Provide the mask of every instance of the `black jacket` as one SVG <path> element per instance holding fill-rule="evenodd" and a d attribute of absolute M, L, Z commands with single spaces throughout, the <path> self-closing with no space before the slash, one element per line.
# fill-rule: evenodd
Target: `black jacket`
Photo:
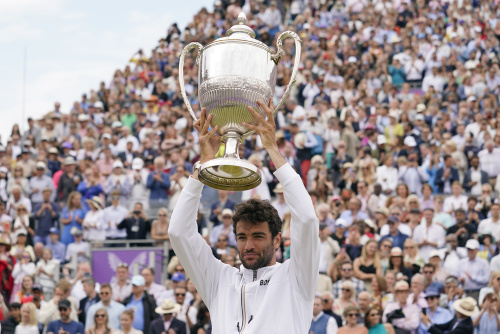
<path fill-rule="evenodd" d="M 80 301 L 79 306 L 79 310 L 81 311 L 78 315 L 78 320 L 85 326 L 86 321 L 86 317 L 87 315 L 85 310 L 85 306 L 89 299 L 89 297 L 87 296 L 81 300 Z M 96 303 L 100 301 L 100 299 L 99 294 L 96 294 Z"/>
<path fill-rule="evenodd" d="M 142 300 L 144 311 L 144 329 L 143 333 L 150 333 L 150 326 L 154 319 L 158 318 L 160 316 L 155 312 L 156 304 L 154 297 L 144 292 L 144 295 Z M 132 299 L 133 298 L 133 294 L 132 294 L 126 298 L 122 303 L 122 304 L 126 306 Z"/>
<path fill-rule="evenodd" d="M 168 332 L 169 329 L 173 329 L 174 330 L 176 334 L 186 334 L 186 326 L 185 322 L 182 321 L 175 318 L 173 318 L 169 328 L 165 328 L 163 319 L 160 317 L 152 322 L 150 327 L 149 334 L 160 334 L 163 332 Z"/>
<path fill-rule="evenodd" d="M 455 327 L 454 326 L 459 319 L 455 316 L 452 320 L 444 324 L 433 324 L 429 329 L 430 334 L 441 334 L 445 333 L 450 334 L 470 334 L 474 332 L 474 328 L 473 323 L 471 318 L 469 317 L 463 320 Z"/>
<path fill-rule="evenodd" d="M 469 193 L 471 190 L 471 185 L 470 187 L 472 169 L 470 167 L 467 172 L 464 174 L 463 185 L 465 192 Z M 480 173 L 481 181 L 480 179 L 481 184 L 484 184 L 489 183 L 489 177 L 487 173 L 479 169 Z"/>
<path fill-rule="evenodd" d="M 1 333 L 4 334 L 14 334 L 15 332 L 15 330 L 16 326 L 20 323 L 15 322 L 11 315 L 8 318 L 3 320 L 1 323 Z"/>

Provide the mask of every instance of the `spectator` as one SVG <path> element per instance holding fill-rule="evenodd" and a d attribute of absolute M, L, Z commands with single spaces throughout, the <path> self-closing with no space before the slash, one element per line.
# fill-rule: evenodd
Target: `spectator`
<path fill-rule="evenodd" d="M 20 312 L 21 310 L 21 318 L 20 323 L 16 326 L 15 333 L 18 334 L 39 334 L 37 314 L 37 310 L 35 304 L 31 303 L 26 303 L 21 306 Z"/>
<path fill-rule="evenodd" d="M 95 333 L 108 333 L 112 332 L 112 330 L 109 325 L 109 318 L 106 309 L 102 308 L 101 308 L 96 311 L 96 312 L 94 316 L 94 320 L 93 325 L 86 332 L 90 334 Z"/>
<path fill-rule="evenodd" d="M 146 239 L 146 235 L 150 230 L 150 225 L 145 214 L 141 203 L 136 203 L 134 206 L 134 210 L 128 213 L 127 217 L 123 220 L 120 223 L 117 227 L 119 229 L 125 229 L 126 231 L 127 240 Z"/>
<path fill-rule="evenodd" d="M 468 297 L 471 297 L 478 301 L 480 289 L 486 286 L 490 278 L 490 273 L 487 260 L 477 257 L 479 246 L 479 242 L 474 239 L 469 239 L 465 246 L 467 250 L 468 257 L 460 260 L 459 265 L 459 279 L 463 286 L 464 290 Z"/>
<path fill-rule="evenodd" d="M 170 187 L 170 179 L 167 173 L 164 173 L 163 170 L 165 166 L 165 160 L 161 157 L 156 157 L 154 161 L 155 171 L 151 172 L 148 176 L 147 181 L 147 188 L 150 189 L 150 205 L 151 201 L 156 202 L 156 206 L 160 205 L 166 206 L 168 198 L 167 192 Z"/>
<path fill-rule="evenodd" d="M 480 305 L 482 305 L 484 300 L 485 295 L 489 293 L 493 293 L 494 296 L 500 296 L 500 280 L 497 279 L 500 277 L 500 272 L 496 271 L 495 271 L 491 273 L 491 277 L 490 282 L 487 287 L 481 289 L 480 292 L 479 299 L 478 301 Z"/>
<path fill-rule="evenodd" d="M 482 186 L 484 184 L 489 184 L 489 178 L 488 174 L 479 167 L 479 159 L 477 156 L 473 156 L 470 160 L 470 167 L 464 176 L 463 182 L 463 186 L 466 192 L 472 195 L 477 196 L 481 196 Z M 495 186 L 495 190 L 498 192 L 499 189 Z"/>
<path fill-rule="evenodd" d="M 31 196 L 32 206 L 35 207 L 39 204 L 45 201 L 42 195 L 42 191 L 46 189 L 50 189 L 50 202 L 55 198 L 54 186 L 53 182 L 51 178 L 45 174 L 46 170 L 46 166 L 44 162 L 40 161 L 36 163 L 36 175 L 31 178 L 29 182 L 30 184 L 30 192 Z"/>
<path fill-rule="evenodd" d="M 453 183 L 459 180 L 458 170 L 453 167 L 453 159 L 450 155 L 446 155 L 443 159 L 444 159 L 444 166 L 438 170 L 436 175 L 435 182 L 439 193 L 447 194 L 451 194 L 451 187 Z"/>
<path fill-rule="evenodd" d="M 113 300 L 120 303 L 128 297 L 132 292 L 132 285 L 129 281 L 129 273 L 128 264 L 124 263 L 120 263 L 116 269 L 116 283 L 111 283 L 111 287 L 113 291 Z"/>
<path fill-rule="evenodd" d="M 487 293 L 482 304 L 480 313 L 473 317 L 473 324 L 476 328 L 479 333 L 488 333 L 486 334 L 494 333 L 498 333 L 498 329 L 500 328 L 500 319 L 498 313 L 498 296 L 492 293 Z"/>
<path fill-rule="evenodd" d="M 338 328 L 336 320 L 331 316 L 324 313 L 322 307 L 322 298 L 317 296 L 316 296 L 314 300 L 313 311 L 313 318 L 311 323 L 311 327 L 308 333 L 323 333 L 332 334 L 337 333 Z"/>
<path fill-rule="evenodd" d="M 147 187 L 148 169 L 144 167 L 144 162 L 141 158 L 137 157 L 133 159 L 131 167 L 132 169 L 127 176 L 131 187 L 128 204 L 129 205 L 140 202 L 145 210 L 149 210 L 149 205 L 150 191 Z"/>
<path fill-rule="evenodd" d="M 120 160 L 115 160 L 112 165 L 113 169 L 112 174 L 108 177 L 104 186 L 104 191 L 109 197 L 116 189 L 120 194 L 120 201 L 121 205 L 126 206 L 127 204 L 127 199 L 131 189 L 131 185 L 128 178 L 123 172 L 123 164 Z"/>
<path fill-rule="evenodd" d="M 71 231 L 75 228 L 81 230 L 83 229 L 82 224 L 85 217 L 85 211 L 82 206 L 81 201 L 81 194 L 75 191 L 68 195 L 67 203 L 63 209 L 61 216 L 61 222 L 64 227 L 62 233 L 61 241 L 67 246 L 75 241 L 75 240 Z"/>
<path fill-rule="evenodd" d="M 142 331 L 137 330 L 132 327 L 132 325 L 134 318 L 134 309 L 126 309 L 121 313 L 120 320 L 121 330 L 116 330 L 116 334 L 142 334 Z"/>
<path fill-rule="evenodd" d="M 59 206 L 51 200 L 51 196 L 53 192 L 51 188 L 43 188 L 42 193 L 42 198 L 41 202 L 34 206 L 34 211 L 37 228 L 36 229 L 34 238 L 34 242 L 41 242 L 44 244 L 48 243 L 50 239 L 49 233 L 52 228 L 57 228 L 57 224 L 59 220 Z"/>
<path fill-rule="evenodd" d="M 89 244 L 83 241 L 83 231 L 77 228 L 78 227 L 73 227 L 71 231 L 71 235 L 73 236 L 75 240 L 73 243 L 69 244 L 66 250 L 66 254 L 65 261 L 68 262 L 72 261 L 76 258 L 76 263 L 85 262 L 89 261 L 90 255 Z"/>
<path fill-rule="evenodd" d="M 78 321 L 77 312 L 77 302 L 74 298 L 70 296 L 71 288 L 69 281 L 63 279 L 58 282 L 54 290 L 54 297 L 48 301 L 44 308 L 41 309 L 39 315 L 39 322 L 44 325 L 44 331 L 48 333 L 49 326 L 52 322 L 63 318 L 63 315 L 57 310 L 62 306 L 58 303 L 63 302 L 65 323 L 70 319 L 74 321 Z M 81 332 L 79 333 L 83 333 L 83 327 Z M 60 329 L 62 325 L 58 327 Z"/>
<path fill-rule="evenodd" d="M 349 204 L 348 205 L 349 209 L 344 211 L 340 216 L 339 218 L 340 218 L 344 219 L 347 225 L 346 227 L 350 226 L 354 221 L 359 220 L 357 219 L 363 220 L 368 218 L 367 214 L 361 211 L 360 212 L 362 203 L 360 199 L 354 197 L 349 200 Z"/>
<path fill-rule="evenodd" d="M 77 186 L 80 181 L 82 177 L 80 173 L 76 172 L 76 164 L 75 159 L 71 156 L 67 156 L 64 161 L 64 172 L 60 177 L 58 182 L 57 191 L 57 199 L 63 203 L 67 202 L 69 196 L 72 192 L 77 190 Z"/>
<path fill-rule="evenodd" d="M 36 269 L 34 263 L 30 261 L 30 255 L 26 252 L 24 252 L 21 259 L 15 265 L 12 272 L 12 275 L 14 279 L 14 289 L 11 295 L 11 302 L 18 302 L 22 304 L 29 302 L 33 299 L 32 288 L 34 281 L 33 275 Z"/>
<path fill-rule="evenodd" d="M 66 247 L 63 243 L 59 241 L 59 236 L 60 234 L 59 229 L 55 228 L 57 227 L 51 227 L 49 233 L 49 240 L 46 245 L 46 248 L 51 250 L 54 259 L 60 262 L 61 263 L 65 261 L 65 257 Z"/>
<path fill-rule="evenodd" d="M 21 321 L 21 310 L 20 312 L 21 305 L 20 303 L 14 302 L 9 305 L 9 316 L 7 317 L 0 323 L 1 327 L 2 333 L 10 334 L 14 334 L 15 333 L 15 329 L 19 324 Z"/>
<path fill-rule="evenodd" d="M 369 290 L 371 290 L 371 283 L 373 278 L 377 275 L 382 275 L 382 270 L 379 256 L 378 252 L 377 241 L 372 239 L 364 245 L 362 249 L 361 256 L 355 259 L 353 263 L 354 276 L 359 279 L 364 281 Z M 365 310 L 364 309 L 362 313 L 363 315 Z"/>
<path fill-rule="evenodd" d="M 111 329 L 116 330 L 120 329 L 120 322 L 121 316 L 127 312 L 130 312 L 130 310 L 125 310 L 125 306 L 113 300 L 112 299 L 112 287 L 108 284 L 105 283 L 101 285 L 99 295 L 100 299 L 101 300 L 89 307 L 87 311 L 85 325 L 85 329 L 88 330 L 91 326 L 95 317 L 96 310 L 105 309 L 108 316 L 108 324 Z M 124 327 L 122 323 L 122 330 L 124 330 Z"/>
<path fill-rule="evenodd" d="M 396 330 L 399 328 L 415 333 L 419 325 L 419 318 L 420 310 L 418 306 L 414 304 L 408 304 L 407 302 L 409 291 L 409 287 L 407 281 L 398 281 L 395 286 L 395 302 L 388 304 L 383 313 L 383 323 L 388 322 L 392 324 Z"/>
<path fill-rule="evenodd" d="M 160 284 L 158 284 L 154 282 L 155 278 L 155 272 L 154 268 L 148 267 L 150 268 L 145 268 L 141 271 L 141 275 L 142 275 L 145 281 L 145 290 L 148 294 L 153 296 L 157 301 L 162 292 L 166 290 L 164 286 Z"/>
<path fill-rule="evenodd" d="M 105 240 L 105 223 L 103 220 L 103 208 L 101 202 L 101 197 L 95 196 L 90 200 L 86 200 L 89 205 L 90 209 L 91 210 L 86 213 L 82 223 L 82 225 L 84 232 L 84 239 L 90 241 L 98 241 Z"/>
<path fill-rule="evenodd" d="M 77 303 L 84 299 L 86 295 L 86 291 L 83 285 L 84 280 L 88 277 L 92 277 L 92 269 L 90 263 L 86 262 L 82 262 L 77 265 L 76 275 L 71 282 L 72 286 L 71 292 L 71 296 L 76 299 Z M 95 283 L 95 291 L 100 291 L 100 283 Z"/>
<path fill-rule="evenodd" d="M 61 329 L 66 332 L 73 334 L 83 333 L 84 329 L 83 325 L 76 321 L 71 319 L 70 315 L 72 311 L 71 305 L 70 301 L 66 299 L 63 299 L 58 302 L 58 307 L 60 316 L 60 320 L 54 320 L 48 324 L 46 334 L 54 334 L 58 333 Z"/>
<path fill-rule="evenodd" d="M 18 167 L 14 167 L 14 175 L 10 178 L 9 179 L 7 185 L 7 191 L 8 195 L 12 195 L 13 191 L 16 186 L 21 190 L 21 194 L 24 198 L 30 195 L 30 188 L 29 181 L 26 176 L 24 176 L 25 171 L 24 170 L 22 166 L 16 166 Z"/>
<path fill-rule="evenodd" d="M 403 248 L 404 247 L 404 243 L 408 237 L 408 235 L 404 234 L 399 230 L 400 222 L 398 217 L 393 215 L 388 218 L 387 223 L 389 227 L 389 233 L 381 238 L 381 241 L 386 239 L 388 238 L 392 238 L 393 243 L 393 247 Z"/>
<path fill-rule="evenodd" d="M 90 307 L 94 305 L 100 301 L 100 297 L 96 291 L 96 283 L 94 279 L 90 277 L 87 277 L 82 280 L 83 289 L 86 295 L 83 299 L 81 299 L 79 303 L 79 308 L 78 319 L 85 327 L 86 325 L 87 314 Z M 107 319 L 107 313 L 106 316 Z"/>
<path fill-rule="evenodd" d="M 372 334 L 381 333 L 392 333 L 394 330 L 390 324 L 382 324 L 380 310 L 375 307 L 370 307 L 365 314 L 364 321 L 365 325 L 368 330 L 368 333 L 374 333 Z"/>
<path fill-rule="evenodd" d="M 228 198 L 228 191 L 222 190 L 217 190 L 218 198 L 215 202 L 211 204 L 211 212 L 209 220 L 213 222 L 214 226 L 219 226 L 222 222 L 221 214 L 224 209 L 229 209 L 233 212 L 235 204 L 231 199 Z"/>
<path fill-rule="evenodd" d="M 118 225 L 126 218 L 128 213 L 126 208 L 120 205 L 120 201 L 121 195 L 119 190 L 115 189 L 110 195 L 111 199 L 111 206 L 106 207 L 102 212 L 102 221 L 105 227 L 106 239 L 109 240 L 122 240 L 126 238 L 127 234 L 126 230 L 122 229 L 118 229 Z M 118 245 L 116 244 L 111 244 L 112 247 Z"/>
<path fill-rule="evenodd" d="M 500 204 L 494 202 L 490 207 L 491 217 L 483 220 L 480 222 L 477 231 L 479 233 L 484 233 L 488 230 L 497 241 L 500 237 Z"/>
<path fill-rule="evenodd" d="M 336 299 L 340 297 L 342 290 L 342 286 L 345 281 L 351 281 L 354 286 L 355 292 L 355 296 L 359 295 L 359 293 L 366 290 L 365 284 L 363 281 L 353 277 L 353 267 L 352 262 L 348 261 L 344 261 L 340 266 L 340 272 L 341 278 L 333 284 L 332 292 L 335 298 Z"/>
<path fill-rule="evenodd" d="M 350 333 L 361 334 L 368 334 L 368 329 L 362 325 L 358 324 L 358 320 L 360 316 L 360 311 L 358 307 L 354 305 L 354 306 L 347 306 L 343 312 L 343 315 L 346 320 L 346 324 L 338 330 L 337 334 L 346 334 Z"/>
<path fill-rule="evenodd" d="M 169 240 L 168 231 L 169 221 L 168 216 L 168 212 L 166 208 L 160 208 L 158 211 L 158 218 L 154 220 L 151 225 L 151 238 L 158 241 L 157 245 L 163 245 L 163 242 Z"/>
<path fill-rule="evenodd" d="M 466 215 L 464 209 L 457 209 L 455 212 L 456 224 L 448 228 L 447 233 L 448 236 L 453 235 L 456 237 L 458 247 L 465 247 L 466 242 L 471 239 L 474 233 L 476 233 L 476 229 L 474 225 L 465 221 Z"/>
<path fill-rule="evenodd" d="M 471 333 L 473 330 L 473 322 L 471 317 L 475 315 L 479 312 L 476 301 L 471 297 L 468 297 L 457 300 L 453 305 L 456 314 L 454 318 L 450 321 L 446 323 L 442 324 L 434 324 L 430 321 L 429 316 L 421 315 L 421 321 L 430 333 L 438 333 L 446 331 L 450 333 Z"/>
<path fill-rule="evenodd" d="M 155 334 L 160 334 L 164 332 L 173 331 L 180 334 L 186 333 L 186 326 L 185 322 L 177 319 L 175 315 L 177 313 L 181 310 L 181 306 L 170 299 L 167 299 L 162 302 L 161 306 L 157 307 L 154 311 L 162 317 L 155 320 L 151 323 L 151 328 L 150 333 Z"/>
<path fill-rule="evenodd" d="M 137 313 L 136 317 L 134 318 L 133 327 L 146 333 L 150 333 L 151 323 L 159 316 L 155 311 L 156 303 L 153 297 L 144 291 L 145 281 L 143 277 L 138 274 L 131 279 L 132 287 L 132 294 L 126 298 L 123 302 L 126 308 L 134 308 Z M 141 307 L 137 305 L 143 305 Z"/>
<path fill-rule="evenodd" d="M 453 319 L 453 314 L 448 310 L 439 306 L 439 299 L 440 295 L 439 291 L 433 289 L 425 290 L 425 299 L 428 305 L 429 306 L 422 310 L 423 314 L 427 316 L 431 320 L 433 324 L 443 324 L 448 322 Z M 429 333 L 422 320 L 419 325 L 419 333 Z"/>
<path fill-rule="evenodd" d="M 232 221 L 233 212 L 229 209 L 224 209 L 221 214 L 222 224 L 214 227 L 210 235 L 210 242 L 213 248 L 216 244 L 219 236 L 225 236 L 229 238 L 228 242 L 230 246 L 236 247 L 236 242 L 233 230 L 233 219 Z"/>
<path fill-rule="evenodd" d="M 58 267 L 52 257 L 52 252 L 49 248 L 45 248 L 42 254 L 42 258 L 38 262 L 36 266 L 36 280 L 43 288 L 46 299 L 50 300 L 54 294 L 55 280 L 54 280 Z"/>
<path fill-rule="evenodd" d="M 414 229 L 413 235 L 413 239 L 417 244 L 419 251 L 420 257 L 421 255 L 425 262 L 428 262 L 430 253 L 432 250 L 436 250 L 444 246 L 445 230 L 440 226 L 434 223 L 434 211 L 432 208 L 424 209 L 425 224 L 421 224 Z"/>

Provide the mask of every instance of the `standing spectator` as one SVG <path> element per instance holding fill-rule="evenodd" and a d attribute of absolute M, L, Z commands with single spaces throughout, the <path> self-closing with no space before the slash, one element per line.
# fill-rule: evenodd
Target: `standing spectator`
<path fill-rule="evenodd" d="M 79 305 L 79 309 L 78 318 L 81 323 L 86 327 L 87 314 L 90 307 L 94 305 L 100 301 L 100 297 L 96 291 L 96 283 L 94 279 L 90 277 L 87 277 L 82 280 L 83 289 L 86 295 L 86 297 L 80 300 Z"/>
<path fill-rule="evenodd" d="M 47 327 L 46 334 L 56 334 L 61 332 L 61 330 L 67 333 L 72 334 L 79 334 L 84 333 L 84 328 L 82 324 L 76 321 L 71 319 L 70 315 L 72 311 L 70 300 L 63 299 L 58 302 L 58 308 L 61 319 L 50 322 Z"/>
<path fill-rule="evenodd" d="M 424 209 L 425 224 L 421 224 L 417 226 L 414 230 L 413 235 L 413 239 L 417 244 L 419 251 L 420 257 L 421 255 L 425 262 L 428 262 L 430 253 L 432 250 L 436 250 L 443 247 L 445 243 L 445 230 L 440 226 L 434 222 L 434 211 L 432 208 Z"/>
<path fill-rule="evenodd" d="M 59 237 L 60 233 L 58 228 L 54 227 L 52 227 L 49 232 L 49 240 L 46 245 L 46 248 L 51 250 L 52 254 L 53 254 L 53 258 L 61 263 L 65 261 L 65 257 L 66 247 L 63 243 L 59 241 Z"/>
<path fill-rule="evenodd" d="M 120 320 L 121 329 L 120 330 L 116 330 L 115 334 L 142 334 L 142 331 L 137 330 L 132 327 L 132 325 L 134 318 L 134 313 L 135 313 L 134 309 L 126 309 L 121 313 Z"/>
<path fill-rule="evenodd" d="M 479 233 L 486 233 L 488 230 L 496 240 L 500 240 L 500 204 L 496 203 L 493 203 L 490 208 L 491 218 L 483 219 L 479 224 L 477 231 Z"/>
<path fill-rule="evenodd" d="M 87 330 L 91 327 L 96 311 L 103 308 L 106 310 L 108 317 L 108 324 L 111 329 L 116 330 L 120 329 L 120 316 L 126 312 L 124 305 L 113 300 L 112 299 L 112 290 L 110 285 L 106 283 L 101 285 L 99 295 L 100 299 L 101 300 L 89 307 L 87 311 L 85 325 L 85 329 Z"/>
<path fill-rule="evenodd" d="M 333 294 L 336 299 L 340 297 L 342 290 L 342 284 L 346 281 L 351 281 L 354 286 L 356 296 L 361 292 L 366 290 L 366 287 L 364 281 L 358 279 L 353 276 L 353 267 L 352 262 L 347 260 L 343 262 L 340 266 L 340 274 L 341 278 L 333 284 L 332 291 Z"/>
<path fill-rule="evenodd" d="M 0 281 L 0 293 L 5 301 L 9 301 L 14 285 L 14 281 L 12 277 L 12 270 L 16 263 L 16 259 L 9 253 L 11 246 L 10 242 L 9 242 L 3 238 L 0 238 L 0 277 L 2 278 Z"/>
<path fill-rule="evenodd" d="M 151 324 L 150 334 L 159 334 L 172 331 L 177 334 L 181 334 L 186 333 L 186 323 L 176 318 L 175 314 L 179 313 L 181 309 L 181 306 L 170 299 L 165 299 L 160 306 L 158 306 L 154 311 L 162 317 L 154 320 Z"/>
<path fill-rule="evenodd" d="M 29 180 L 30 186 L 30 192 L 31 196 L 32 206 L 35 207 L 39 204 L 45 201 L 44 200 L 42 192 L 46 189 L 51 189 L 50 196 L 51 194 L 50 200 L 51 202 L 55 198 L 54 185 L 51 177 L 46 175 L 46 166 L 44 162 L 40 161 L 36 163 L 36 174 Z"/>
<path fill-rule="evenodd" d="M 34 212 L 36 224 L 36 229 L 34 239 L 34 243 L 40 242 L 44 244 L 49 243 L 49 232 L 52 228 L 56 228 L 59 220 L 59 207 L 56 203 L 52 202 L 51 197 L 53 190 L 47 187 L 42 189 L 42 201 L 34 206 Z"/>
<path fill-rule="evenodd" d="M 42 286 L 44 293 L 45 297 L 50 300 L 54 294 L 55 282 L 54 277 L 55 279 L 56 272 L 59 268 L 55 262 L 52 258 L 52 250 L 45 248 L 42 254 L 42 259 L 39 260 L 36 266 L 36 281 Z"/>
<path fill-rule="evenodd" d="M 149 223 L 145 214 L 141 203 L 135 203 L 133 210 L 129 212 L 125 219 L 122 220 L 117 227 L 119 229 L 124 229 L 126 232 L 126 240 L 146 239 L 146 234 L 150 231 L 150 227 Z"/>
<path fill-rule="evenodd" d="M 145 281 L 143 277 L 139 275 L 137 275 L 132 278 L 132 294 L 126 298 L 123 302 L 126 308 L 133 308 L 137 313 L 134 319 L 133 327 L 146 333 L 150 333 L 150 326 L 152 321 L 158 317 L 158 315 L 155 311 L 156 303 L 153 297 L 144 291 Z"/>
<path fill-rule="evenodd" d="M 116 269 L 116 281 L 110 285 L 113 291 L 113 300 L 122 303 L 124 299 L 128 297 L 132 292 L 132 285 L 129 280 L 129 271 L 128 264 L 124 263 L 120 263 Z"/>
<path fill-rule="evenodd" d="M 122 229 L 118 229 L 118 225 L 127 217 L 128 212 L 126 208 L 120 205 L 120 201 L 121 195 L 119 190 L 115 189 L 110 195 L 111 201 L 111 206 L 106 207 L 103 211 L 102 217 L 102 221 L 105 227 L 106 239 L 109 240 L 122 240 L 126 238 L 127 234 L 126 230 Z"/>
<path fill-rule="evenodd" d="M 230 209 L 223 209 L 221 216 L 222 220 L 222 224 L 217 226 L 212 229 L 210 236 L 210 243 L 212 247 L 216 247 L 215 246 L 220 235 L 221 236 L 225 236 L 228 238 L 228 242 L 230 246 L 236 247 L 236 241 L 235 236 L 233 230 L 233 223 L 232 219 L 233 213 Z"/>
<path fill-rule="evenodd" d="M 21 316 L 20 323 L 16 327 L 15 334 L 39 334 L 38 322 L 37 311 L 36 305 L 30 302 L 22 305 L 20 311 L 21 309 Z"/>
<path fill-rule="evenodd" d="M 24 252 L 21 259 L 15 264 L 12 274 L 15 283 L 14 290 L 11 296 L 11 302 L 18 302 L 22 304 L 33 300 L 32 288 L 34 281 L 33 275 L 36 269 L 34 263 L 30 261 L 30 255 L 26 252 Z"/>
<path fill-rule="evenodd" d="M 70 193 L 66 204 L 62 211 L 61 218 L 61 222 L 64 226 L 63 228 L 61 240 L 66 246 L 75 241 L 71 231 L 74 227 L 80 230 L 84 229 L 82 227 L 83 220 L 85 216 L 85 211 L 82 206 L 81 201 L 81 194 L 75 190 L 74 192 Z"/>
<path fill-rule="evenodd" d="M 98 241 L 105 240 L 106 237 L 105 232 L 105 224 L 103 221 L 103 213 L 101 201 L 101 197 L 95 196 L 91 200 L 87 200 L 88 205 L 89 203 L 90 210 L 86 213 L 82 223 L 82 225 L 84 232 L 84 239 L 88 241 Z"/>
<path fill-rule="evenodd" d="M 464 175 L 463 186 L 466 192 L 472 195 L 477 196 L 481 196 L 482 186 L 484 184 L 489 184 L 489 177 L 487 173 L 480 168 L 479 163 L 479 156 L 473 156 L 470 160 L 470 167 Z M 495 185 L 495 191 L 500 191 L 499 190 Z"/>
<path fill-rule="evenodd" d="M 0 324 L 1 329 L 2 333 L 9 334 L 15 334 L 15 329 L 19 324 L 21 321 L 21 310 L 20 312 L 21 305 L 20 303 L 14 302 L 9 305 L 9 316 L 4 319 Z"/>
<path fill-rule="evenodd" d="M 500 171 L 498 161 L 500 161 L 500 148 L 496 148 L 493 141 L 487 141 L 484 145 L 484 149 L 478 152 L 478 156 L 480 164 L 482 170 L 486 172 L 491 180 L 495 180 Z"/>
<path fill-rule="evenodd" d="M 235 202 L 228 198 L 228 191 L 222 190 L 217 190 L 218 198 L 216 201 L 211 204 L 211 211 L 209 219 L 213 222 L 214 226 L 220 225 L 222 222 L 221 214 L 224 209 L 229 209 L 233 211 L 235 206 Z"/>
<path fill-rule="evenodd" d="M 109 325 L 109 319 L 107 311 L 103 308 L 97 310 L 94 316 L 94 320 L 92 326 L 85 333 L 89 334 L 112 333 L 112 330 Z"/>
<path fill-rule="evenodd" d="M 74 237 L 75 241 L 67 246 L 66 253 L 65 262 L 71 262 L 76 258 L 75 263 L 88 262 L 90 257 L 90 253 L 89 244 L 83 240 L 83 231 L 77 228 L 78 227 L 73 227 L 70 232 L 73 237 Z"/>
<path fill-rule="evenodd" d="M 128 204 L 129 206 L 135 203 L 140 202 L 143 206 L 145 210 L 149 210 L 149 205 L 150 191 L 147 187 L 148 169 L 144 167 L 144 162 L 141 158 L 137 157 L 132 160 L 132 170 L 129 171 L 128 176 L 129 181 L 131 188 Z"/>
<path fill-rule="evenodd" d="M 167 206 L 168 196 L 167 192 L 170 187 L 170 182 L 169 175 L 163 172 L 165 165 L 165 161 L 163 157 L 156 157 L 154 161 L 155 171 L 151 172 L 148 176 L 147 181 L 147 188 L 150 189 L 150 205 L 152 201 L 156 207 L 161 206 Z"/>
<path fill-rule="evenodd" d="M 438 193 L 445 194 L 451 194 L 451 187 L 453 183 L 459 181 L 459 174 L 457 169 L 453 167 L 453 158 L 449 155 L 445 155 L 443 159 L 444 159 L 444 166 L 438 169 L 435 179 L 435 184 L 437 187 Z"/>
<path fill-rule="evenodd" d="M 64 161 L 63 173 L 60 177 L 58 182 L 57 191 L 57 199 L 63 203 L 67 201 L 69 196 L 71 192 L 76 191 L 78 183 L 82 180 L 82 176 L 76 171 L 76 164 L 75 159 L 71 156 L 67 156 Z"/>
<path fill-rule="evenodd" d="M 148 294 L 153 296 L 155 299 L 157 301 L 161 293 L 166 290 L 164 286 L 160 284 L 158 284 L 154 282 L 155 278 L 155 272 L 154 268 L 148 267 L 150 268 L 145 268 L 141 271 L 141 275 L 144 277 L 145 281 L 145 290 Z"/>
<path fill-rule="evenodd" d="M 127 204 L 127 199 L 131 189 L 131 186 L 127 177 L 123 172 L 123 163 L 117 159 L 113 163 L 113 169 L 112 174 L 108 177 L 104 186 L 104 191 L 109 197 L 115 190 L 119 191 L 121 199 L 120 200 L 121 205 L 126 206 Z"/>
<path fill-rule="evenodd" d="M 488 284 L 490 278 L 490 274 L 488 261 L 477 256 L 479 248 L 479 242 L 474 239 L 469 239 L 465 246 L 467 250 L 468 257 L 460 260 L 459 265 L 459 279 L 463 286 L 464 290 L 468 297 L 473 297 L 477 302 L 479 295 L 480 289 L 484 287 Z"/>
<path fill-rule="evenodd" d="M 157 241 L 157 245 L 163 245 L 164 241 L 169 241 L 168 231 L 169 221 L 168 216 L 168 212 L 166 208 L 160 208 L 157 215 L 158 216 L 156 220 L 155 218 L 151 224 L 151 238 Z"/>
<path fill-rule="evenodd" d="M 448 310 L 440 306 L 439 307 L 439 302 L 440 294 L 438 290 L 430 289 L 425 291 L 425 299 L 429 307 L 424 308 L 422 312 L 431 320 L 433 324 L 443 324 L 448 322 L 452 320 L 453 314 Z M 422 321 L 420 321 L 418 333 L 429 333 L 426 327 Z"/>
<path fill-rule="evenodd" d="M 452 195 L 446 198 L 443 205 L 443 211 L 449 214 L 460 208 L 467 211 L 467 196 L 462 194 L 462 186 L 459 181 L 455 181 L 452 185 Z"/>

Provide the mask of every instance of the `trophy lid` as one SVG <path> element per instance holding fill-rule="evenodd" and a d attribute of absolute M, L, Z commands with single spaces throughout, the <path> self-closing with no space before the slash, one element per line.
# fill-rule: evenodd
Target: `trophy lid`
<path fill-rule="evenodd" d="M 238 24 L 233 26 L 226 32 L 226 36 L 231 36 L 232 38 L 234 33 L 236 35 L 233 37 L 244 38 L 250 36 L 251 38 L 255 38 L 255 34 L 254 32 L 250 27 L 246 25 L 247 20 L 246 16 L 244 12 L 240 12 L 237 18 Z"/>

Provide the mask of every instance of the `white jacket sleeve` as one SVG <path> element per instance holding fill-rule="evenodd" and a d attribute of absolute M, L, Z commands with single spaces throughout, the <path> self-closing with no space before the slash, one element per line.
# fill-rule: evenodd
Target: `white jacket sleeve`
<path fill-rule="evenodd" d="M 274 173 L 282 185 L 286 204 L 290 209 L 292 217 L 290 225 L 290 236 L 291 240 L 290 257 L 290 264 L 292 272 L 296 279 L 302 296 L 305 300 L 310 300 L 314 299 L 319 273 L 319 221 L 317 217 L 310 197 L 304 186 L 300 177 L 289 164 L 285 164 Z"/>
<path fill-rule="evenodd" d="M 193 282 L 208 308 L 216 295 L 219 281 L 219 275 L 224 267 L 231 268 L 214 257 L 210 247 L 198 232 L 196 220 L 203 187 L 201 182 L 190 177 L 185 187 L 182 191 L 179 197 L 172 215 L 168 232 L 172 246 L 188 276 Z"/>

